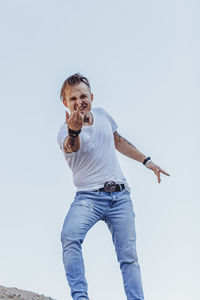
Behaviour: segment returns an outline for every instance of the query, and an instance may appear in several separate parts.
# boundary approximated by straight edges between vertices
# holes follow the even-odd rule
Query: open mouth
[[[81,111],[85,110],[86,106],[84,106],[80,108],[80,112]]]

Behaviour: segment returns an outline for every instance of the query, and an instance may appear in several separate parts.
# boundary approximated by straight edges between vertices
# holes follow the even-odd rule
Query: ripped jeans
[[[71,295],[74,300],[88,300],[87,283],[85,276],[84,262],[82,255],[82,243],[89,229],[100,220],[105,221],[112,235],[112,239],[114,244],[117,257],[120,267],[123,279],[124,289],[128,300],[144,300],[144,299],[140,267],[138,263],[138,257],[136,251],[135,213],[134,213],[132,201],[129,192],[125,189],[121,191],[110,193],[95,191],[78,191],[65,218],[61,234],[61,239],[63,251],[63,261],[67,279],[71,290]]]

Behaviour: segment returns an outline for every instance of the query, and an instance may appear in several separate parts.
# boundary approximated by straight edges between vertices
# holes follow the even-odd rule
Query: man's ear
[[[91,103],[93,100],[93,93],[91,93]]]
[[[65,107],[69,107],[68,106],[66,99],[63,99],[63,103]]]

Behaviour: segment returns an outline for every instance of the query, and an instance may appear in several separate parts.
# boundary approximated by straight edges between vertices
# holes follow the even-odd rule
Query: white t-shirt
[[[68,164],[72,171],[74,184],[77,188],[77,191],[95,190],[103,187],[105,182],[111,180],[117,183],[124,183],[127,189],[131,191],[122,172],[120,167],[116,153],[113,134],[116,130],[118,126],[110,115],[102,108],[93,108],[91,112],[93,116],[93,124],[90,126],[83,126],[80,135],[81,147],[77,152],[67,153],[64,151],[63,144],[65,139],[68,135],[68,127],[66,123],[60,127],[57,139],[59,145],[64,154],[64,156]]]

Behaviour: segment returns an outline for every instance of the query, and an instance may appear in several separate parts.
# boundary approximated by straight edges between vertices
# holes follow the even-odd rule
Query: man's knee
[[[68,226],[64,226],[61,232],[61,236],[60,237],[63,249],[64,248],[66,248],[70,246],[71,245],[76,245],[76,247],[81,247],[81,245],[83,241],[83,237],[77,234],[73,229]]]
[[[138,258],[136,250],[134,247],[126,247],[128,248],[121,249],[120,253],[118,253],[118,260],[120,264],[121,265],[125,264],[136,263],[137,265],[138,259]]]

